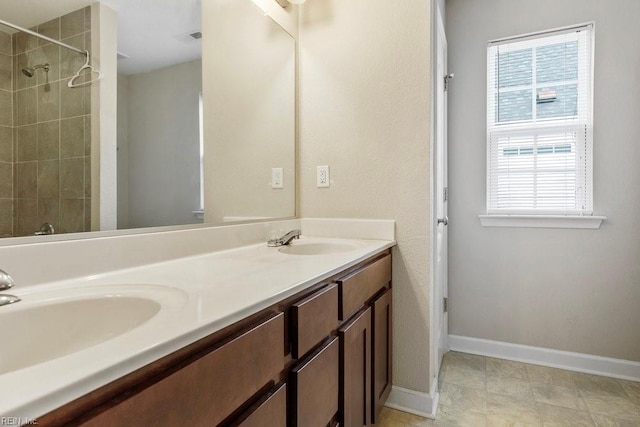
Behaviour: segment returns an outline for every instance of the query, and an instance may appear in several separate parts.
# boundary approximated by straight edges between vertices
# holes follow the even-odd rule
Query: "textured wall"
[[[398,245],[394,250],[393,276],[394,284],[394,385],[423,392],[429,392],[429,152],[430,130],[430,1],[415,0],[389,3],[366,0],[309,0],[301,10],[300,41],[300,81],[299,200],[302,217],[350,217],[395,219]],[[331,188],[316,188],[316,165],[330,165]]]
[[[640,239],[640,167],[640,120],[640,84],[639,76],[640,53],[638,49],[640,4],[637,0],[567,0],[563,1],[493,0],[480,2],[473,0],[447,0],[447,32],[449,44],[449,70],[456,74],[449,93],[450,217],[449,285],[450,295],[450,332],[454,334],[640,361],[640,310]],[[486,112],[486,40],[581,23],[595,20],[594,145],[594,212],[608,217],[600,230],[481,228],[477,215],[485,212]]]
[[[128,76],[128,119],[127,128],[128,150],[128,228],[187,224],[199,222],[192,212],[198,209],[200,196],[199,97],[202,90],[202,64],[199,59],[146,73]]]

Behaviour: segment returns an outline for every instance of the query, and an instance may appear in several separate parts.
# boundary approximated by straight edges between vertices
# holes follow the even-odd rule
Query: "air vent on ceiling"
[[[179,34],[174,36],[175,39],[183,43],[187,44],[200,43],[203,37],[202,32],[198,29],[193,29],[189,31],[181,34]]]

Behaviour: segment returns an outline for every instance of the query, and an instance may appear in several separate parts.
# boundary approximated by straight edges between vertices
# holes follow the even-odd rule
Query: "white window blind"
[[[593,25],[579,27],[488,43],[487,140],[487,214],[532,214],[575,215],[593,214],[592,189],[592,77]]]

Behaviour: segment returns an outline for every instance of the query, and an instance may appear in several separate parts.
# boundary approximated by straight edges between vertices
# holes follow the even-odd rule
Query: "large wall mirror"
[[[66,82],[84,62],[84,56],[0,24],[0,237],[27,237],[37,243],[36,233],[46,233],[52,229],[68,238],[82,237],[80,232],[101,230],[95,207],[103,211],[97,168],[113,168],[117,178],[107,184],[118,188],[109,208],[115,218],[107,228],[125,230],[191,224],[217,224],[295,216],[295,39],[254,4],[254,0],[208,1],[203,6],[200,0],[107,0],[102,3],[117,15],[117,73],[104,73],[117,89],[117,120],[100,122],[100,126],[115,126],[117,161],[105,166],[95,161],[95,123],[100,116],[92,87],[69,89]],[[0,4],[0,19],[35,31],[83,50],[96,48],[95,2],[91,0],[3,0]],[[100,55],[116,55],[115,48],[99,45]]]

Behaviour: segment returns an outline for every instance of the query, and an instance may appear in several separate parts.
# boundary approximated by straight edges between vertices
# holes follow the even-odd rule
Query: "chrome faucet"
[[[34,234],[38,236],[45,235],[51,235],[55,233],[55,231],[54,226],[47,222],[43,224],[42,225],[39,230],[34,233]]]
[[[301,230],[293,230],[278,238],[268,240],[267,245],[270,247],[276,247],[288,245],[294,239],[299,239],[301,234]]]
[[[2,270],[0,270],[0,291],[8,290],[14,286],[15,282],[9,274]],[[8,305],[17,302],[21,299],[12,295],[6,295],[0,294],[0,306]]]

